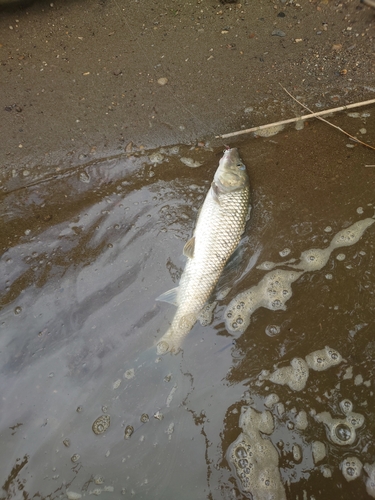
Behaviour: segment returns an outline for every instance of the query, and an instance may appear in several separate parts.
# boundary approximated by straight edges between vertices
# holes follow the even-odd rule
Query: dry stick
[[[363,3],[371,7],[375,8],[375,1],[373,0],[361,0],[361,3]]]
[[[351,139],[356,142],[365,146],[371,149],[375,150],[375,147],[363,142],[357,138],[358,137],[353,136],[341,128],[331,123],[325,119],[319,116],[317,116],[318,119],[331,126],[335,128],[346,135]],[[295,101],[302,106],[311,113],[312,111],[305,105],[299,101],[287,90],[280,84],[280,85],[287,94]]]
[[[240,135],[255,132],[280,125],[284,125],[317,117],[328,114],[368,105],[375,104],[375,99],[370,100],[357,103],[351,104],[314,113],[276,122],[269,124],[259,126],[239,131],[216,136],[214,138],[223,138],[223,139]]]

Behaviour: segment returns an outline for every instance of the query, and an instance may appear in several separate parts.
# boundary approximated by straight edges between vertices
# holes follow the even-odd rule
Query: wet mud
[[[155,302],[155,298],[178,283],[184,264],[181,250],[192,233],[195,220],[222,153],[222,148],[177,146],[137,151],[47,173],[35,169],[28,175],[5,178],[1,201],[4,218],[1,234],[1,330],[0,499],[62,498],[77,499],[87,496],[146,499],[237,498],[374,498],[375,427],[374,423],[374,275],[374,184],[373,151],[354,144],[323,123],[315,122],[298,131],[291,127],[270,138],[248,138],[235,143],[249,172],[253,210],[240,246],[226,267],[213,297],[217,302],[211,325],[196,324],[184,341],[181,353],[157,356],[156,343],[167,330],[174,313],[174,306]],[[283,273],[294,273],[283,307],[267,307],[263,303],[250,314],[247,328],[227,328],[228,314],[240,295],[263,282],[272,262]],[[333,121],[355,134],[366,126],[370,141],[375,129],[375,118],[370,111],[365,115],[336,117]],[[364,230],[345,245],[332,245],[335,235],[351,234],[358,226]],[[300,259],[311,251],[325,260],[314,266]]]

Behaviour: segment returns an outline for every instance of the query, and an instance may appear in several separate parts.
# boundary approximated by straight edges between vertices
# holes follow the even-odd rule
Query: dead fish
[[[183,252],[188,259],[178,287],[170,290],[159,296],[156,300],[168,302],[178,307],[170,327],[157,344],[158,354],[178,350],[184,337],[188,334],[198,318],[199,314],[209,298],[229,258],[236,248],[244,231],[249,214],[250,190],[248,174],[236,148],[225,150],[220,162],[209,191],[201,209],[193,236],[185,245]]]

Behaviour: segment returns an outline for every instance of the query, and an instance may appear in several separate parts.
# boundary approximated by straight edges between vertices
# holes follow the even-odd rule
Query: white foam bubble
[[[326,466],[324,466],[323,468],[322,466],[321,472],[322,470],[323,477],[327,478],[331,478],[332,476],[332,472],[330,468]]]
[[[307,414],[304,410],[301,410],[296,416],[296,428],[300,430],[304,430],[306,429],[308,425]]]
[[[320,461],[324,459],[326,455],[326,447],[324,443],[320,441],[314,441],[312,444],[312,452],[314,463],[316,464]]]
[[[199,167],[204,163],[196,161],[192,158],[188,157],[181,157],[180,160],[183,163],[187,166],[191,168],[197,168]]]
[[[260,376],[264,379],[280,385],[288,385],[292,390],[297,391],[304,389],[306,382],[308,378],[309,370],[307,365],[305,361],[301,358],[293,358],[289,366],[284,367],[276,369],[273,373],[269,374],[265,372]]]
[[[274,125],[276,126],[268,127],[265,129],[259,130],[255,132],[255,135],[261,137],[269,137],[273,136],[277,134],[283,130],[285,126],[283,125]]]
[[[271,408],[279,402],[279,396],[273,392],[266,397],[264,404],[267,408]]]
[[[374,498],[375,498],[375,462],[372,464],[367,463],[363,466],[365,471],[368,476],[366,480],[366,490],[369,495]]]
[[[82,498],[82,495],[79,493],[72,491],[66,491],[66,495],[68,499],[69,500],[78,500]]]
[[[281,330],[279,326],[277,325],[269,325],[265,328],[265,332],[268,336],[273,337],[279,334]]]
[[[352,245],[358,242],[365,230],[375,222],[374,218],[367,218],[357,222],[336,234],[327,248],[323,249],[312,249],[302,252],[298,264],[294,258],[284,262],[276,263],[266,261],[257,266],[257,269],[269,271],[258,284],[236,296],[227,307],[225,314],[226,327],[230,333],[244,332],[250,323],[251,314],[260,307],[264,307],[274,311],[286,309],[286,302],[292,297],[292,290],[291,286],[303,273],[317,271],[323,268],[327,263],[333,250],[338,248]],[[286,265],[296,270],[292,271],[275,268]],[[326,226],[325,231],[332,228]]]
[[[295,462],[299,463],[302,459],[302,451],[301,447],[298,444],[294,444],[292,448],[292,452]]]
[[[277,264],[274,263],[269,261],[264,261],[264,262],[257,266],[257,269],[262,270],[269,271],[273,269]]]
[[[300,261],[298,264],[289,266],[294,268],[303,269],[305,272],[310,271],[308,272],[319,270],[327,264],[331,252],[329,247],[325,249],[310,249],[305,251],[301,253],[300,257]]]
[[[121,379],[116,380],[113,384],[113,389],[115,389],[119,388],[119,387],[121,384]]]
[[[283,403],[281,402],[280,402],[276,404],[276,408],[277,412],[280,417],[284,415],[285,413],[285,407]]]
[[[346,399],[343,399],[339,404],[341,410],[345,415],[352,413],[353,409],[353,404],[350,400]]]
[[[360,476],[362,471],[363,465],[357,457],[353,456],[354,457],[347,457],[341,462],[340,467],[343,474],[345,478],[348,482],[352,481],[356,479]]]
[[[342,362],[342,357],[337,351],[333,349],[328,346],[327,345],[324,349],[315,351],[311,353],[305,357],[306,362],[309,367],[310,368],[316,371],[322,371],[327,369],[338,364]]]
[[[285,304],[292,295],[291,285],[302,273],[294,271],[280,270],[268,272],[259,283],[259,284],[240,294],[233,300],[231,301],[226,310],[225,315],[226,326],[229,331],[234,332],[243,332],[249,324],[252,313],[260,307],[264,307],[273,310],[286,310]]]
[[[368,218],[358,221],[349,227],[343,230],[336,234],[332,240],[330,247],[332,249],[346,246],[350,246],[359,241],[363,234],[365,230],[373,224],[375,220],[371,218]]]
[[[134,369],[128,369],[124,374],[124,378],[129,379],[133,378],[135,376],[135,372]]]
[[[212,302],[209,302],[205,304],[199,314],[198,319],[201,325],[205,326],[209,325],[212,321],[213,317],[213,313],[217,303],[216,301]]]
[[[350,400],[343,400],[340,404],[341,411],[345,414],[345,418],[333,418],[329,412],[322,412],[315,415],[316,421],[323,423],[325,426],[328,439],[333,443],[344,446],[352,444],[356,438],[356,429],[360,428],[364,423],[364,419],[363,415],[356,413],[352,411],[353,406]]]
[[[269,439],[263,438],[262,434],[271,434],[274,429],[274,424],[272,414],[267,410],[261,413],[250,407],[242,407],[240,420],[239,424],[243,431],[235,441],[229,447],[227,453],[227,458],[229,463],[234,470],[240,487],[242,491],[251,493],[252,497],[259,500],[269,500],[273,499],[286,500],[286,494],[281,479],[279,468],[279,457],[277,451]]]
[[[164,160],[164,156],[159,152],[153,152],[149,157],[150,162],[155,165],[157,164],[161,164]]]

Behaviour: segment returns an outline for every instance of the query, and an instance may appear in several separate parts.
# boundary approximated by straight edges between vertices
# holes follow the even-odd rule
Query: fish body
[[[184,252],[188,260],[182,275],[179,286],[161,295],[157,300],[169,302],[178,307],[170,327],[157,344],[157,349],[159,354],[169,351],[176,351],[180,346],[183,339],[189,332],[197,320],[200,313],[213,291],[222,272],[229,258],[236,248],[244,231],[249,211],[250,192],[249,181],[245,166],[242,161],[236,148],[226,149],[220,162],[209,191],[201,209],[193,236],[185,245]]]

